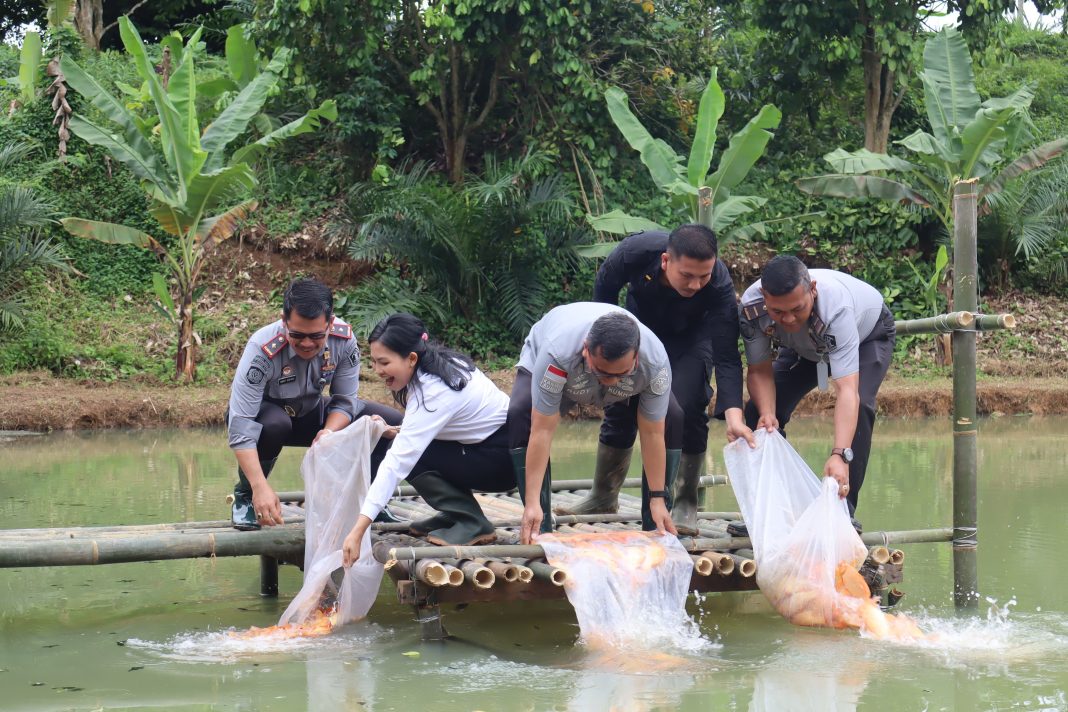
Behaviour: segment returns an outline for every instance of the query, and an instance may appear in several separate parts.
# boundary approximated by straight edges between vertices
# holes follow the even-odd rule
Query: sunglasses
[[[620,379],[632,375],[637,371],[639,364],[639,360],[637,355],[635,355],[634,362],[630,369],[621,373],[615,373],[602,371],[593,366],[591,361],[588,357],[586,363],[588,371],[597,378],[612,379]]]
[[[305,333],[291,330],[287,327],[287,334],[290,339],[297,341],[310,340],[316,342],[321,341],[328,337],[328,332]]]

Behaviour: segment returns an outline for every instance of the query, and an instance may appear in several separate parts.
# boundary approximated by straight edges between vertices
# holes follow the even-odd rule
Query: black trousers
[[[849,467],[849,492],[846,498],[851,514],[855,513],[869,460],[876,413],[876,399],[878,390],[885,377],[892,359],[895,341],[894,318],[887,308],[870,336],[859,347],[859,387],[860,405],[856,429],[851,446],[855,458]],[[785,428],[801,399],[817,386],[816,362],[801,358],[793,349],[781,348],[773,366],[776,391],[776,415],[781,433],[785,436]],[[745,419],[749,428],[755,428],[760,415],[751,399],[745,406]]]
[[[511,394],[508,418],[510,447],[515,448],[528,447],[532,417],[532,375],[524,368],[518,368]],[[640,397],[635,396],[627,400],[612,404],[609,408],[618,407],[618,419],[622,422],[629,422],[632,430],[629,440],[622,438],[614,438],[609,442],[604,439],[604,422],[602,422],[601,443],[622,449],[633,446],[637,430],[637,419]],[[684,413],[673,392],[670,398],[668,412],[665,425],[665,444],[667,449],[682,449]]]
[[[493,492],[508,491],[516,486],[516,478],[509,451],[509,427],[507,422],[482,442],[467,445],[454,441],[432,440],[406,478],[411,483],[424,473],[434,471],[447,481],[463,489]]]
[[[698,342],[681,345],[665,345],[669,358],[672,377],[672,401],[681,409],[680,444],[671,449],[681,448],[683,452],[697,454],[706,452],[709,432],[707,410],[713,394],[710,381],[713,371],[713,354],[711,342]],[[637,434],[637,397],[628,401],[613,403],[604,409],[605,414],[600,433],[600,442],[616,448],[632,447]],[[667,429],[672,422],[670,411]]]
[[[300,417],[290,417],[280,405],[264,400],[261,405],[255,421],[263,426],[257,444],[257,454],[261,462],[277,458],[284,446],[309,447],[317,434],[325,423],[330,397],[321,399],[319,407]],[[390,425],[400,425],[404,415],[394,408],[366,401],[360,400],[362,407],[356,418],[374,415],[378,415]],[[392,441],[382,438],[374,449],[371,457],[372,473],[376,472]]]

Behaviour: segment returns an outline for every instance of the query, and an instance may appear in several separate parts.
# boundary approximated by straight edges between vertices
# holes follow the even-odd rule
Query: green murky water
[[[669,667],[644,653],[607,662],[575,647],[576,623],[567,602],[474,605],[445,613],[454,640],[423,644],[409,609],[398,605],[386,587],[368,620],[324,639],[236,645],[224,631],[273,624],[300,584],[299,570],[282,567],[279,600],[260,599],[256,558],[201,560],[86,567],[0,570],[0,710],[166,709],[171,710],[882,710],[1068,710],[1068,568],[1060,561],[1067,533],[1064,510],[1068,497],[1068,419],[1008,418],[984,422],[981,430],[980,575],[984,600],[978,617],[958,618],[952,610],[952,554],[947,544],[907,545],[903,609],[943,635],[940,645],[907,647],[861,639],[854,633],[792,628],[771,611],[757,593],[710,596],[689,606],[708,642],[700,653],[681,653]],[[219,519],[234,469],[221,432],[171,431],[26,437],[0,443],[0,528]],[[868,529],[906,529],[948,525],[951,519],[951,438],[948,420],[881,421],[859,514]],[[590,472],[595,425],[568,424],[553,451],[560,472]],[[812,465],[822,464],[832,426],[826,420],[801,420],[792,427],[791,439]],[[272,480],[279,489],[300,489],[298,452],[286,452]],[[730,488],[715,488],[710,507],[722,511],[736,508]],[[711,450],[721,473],[718,445]]]

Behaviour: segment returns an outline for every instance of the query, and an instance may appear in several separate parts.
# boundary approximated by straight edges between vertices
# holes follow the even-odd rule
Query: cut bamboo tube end
[[[704,552],[701,556],[707,559],[713,563],[715,572],[722,576],[730,575],[735,570],[735,562],[729,555],[716,552]]]
[[[231,505],[232,506],[235,501],[235,497],[233,493],[229,493],[231,494],[226,495],[225,500],[227,505]]]
[[[425,559],[415,562],[415,574],[417,579],[433,587],[439,587],[449,583],[449,576],[444,565],[437,561],[432,559]]]
[[[889,562],[895,565],[899,565],[903,563],[905,556],[904,552],[899,549],[895,549],[890,552]]]
[[[870,547],[869,552],[868,559],[877,565],[881,565],[890,561],[891,553],[887,547],[883,546]]]
[[[447,575],[447,584],[454,587],[462,585],[464,579],[464,575],[462,571],[456,567],[449,564],[442,564],[443,567]]]
[[[522,565],[515,565],[517,572],[519,582],[524,583],[528,583],[533,580],[534,575],[533,570],[526,566]]]
[[[506,562],[493,560],[476,560],[476,562],[482,564],[492,572],[495,576],[500,578],[509,583],[519,580],[520,574],[517,566]]]
[[[496,578],[494,573],[488,568],[474,561],[465,561],[460,563],[460,568],[465,578],[473,583],[476,588],[485,589],[489,589],[494,585]]]
[[[533,573],[533,577],[546,581],[556,586],[562,586],[565,584],[567,577],[566,573],[562,570],[543,562],[531,560],[526,563]]]
[[[690,555],[694,565],[694,569],[697,574],[701,576],[708,576],[715,570],[715,564],[711,560],[703,556],[695,555]]]
[[[744,578],[751,578],[756,575],[757,567],[756,562],[752,559],[745,558],[732,554],[730,556],[735,566],[735,570]]]

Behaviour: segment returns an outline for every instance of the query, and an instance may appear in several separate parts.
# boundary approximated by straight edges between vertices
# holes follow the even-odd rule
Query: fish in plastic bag
[[[363,417],[336,433],[328,433],[309,449],[301,465],[301,474],[305,484],[305,569],[304,584],[282,615],[277,625],[236,634],[240,637],[263,635],[286,637],[304,637],[325,635],[337,626],[366,616],[377,595],[383,574],[383,565],[373,558],[369,531],[364,535],[360,557],[344,574],[339,585],[332,575],[342,567],[344,539],[355,524],[370,485],[370,454],[386,427],[383,422]]]
[[[838,496],[838,482],[828,477],[822,483],[780,433],[756,432],[757,448],[750,448],[742,438],[724,447],[725,462],[737,500],[748,529],[758,567],[757,582],[762,592],[785,618],[794,625],[860,629],[866,636],[903,641],[925,637],[909,617],[884,614],[873,598],[867,584],[858,571],[867,556],[867,549],[851,524],[846,502]]]

